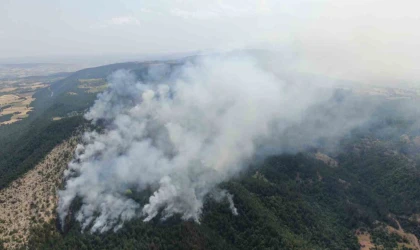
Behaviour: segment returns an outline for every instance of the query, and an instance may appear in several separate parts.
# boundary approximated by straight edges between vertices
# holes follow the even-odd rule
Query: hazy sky
[[[124,1],[99,0],[95,1],[77,0],[58,1],[54,0],[2,0],[0,15],[1,57],[7,57],[54,54],[62,54],[128,53],[146,53],[179,52],[217,48],[238,47],[245,45],[277,40],[281,37],[289,36],[291,21],[299,16],[305,17],[311,7],[304,4],[274,1],[246,1],[241,0],[227,1],[203,1],[199,0],[181,1],[174,0]]]
[[[78,55],[85,56],[103,54],[138,54],[171,53],[201,50],[225,50],[248,47],[259,48],[275,48],[292,52],[300,58],[299,67],[306,70],[356,78],[371,79],[416,80],[420,78],[418,58],[420,58],[420,1],[414,0],[239,0],[224,1],[220,0],[147,0],[114,1],[108,0],[61,0],[0,0],[0,58],[36,56],[61,56]]]

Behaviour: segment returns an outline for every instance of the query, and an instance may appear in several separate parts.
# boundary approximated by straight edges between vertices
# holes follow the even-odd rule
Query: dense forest
[[[221,185],[233,195],[239,215],[233,216],[227,204],[214,202],[210,198],[206,203],[200,224],[175,218],[164,221],[157,219],[147,223],[139,219],[127,223],[122,229],[115,233],[93,234],[82,232],[79,224],[72,217],[64,231],[58,230],[59,226],[53,223],[41,228],[34,229],[30,243],[34,249],[278,249],[360,249],[356,235],[356,231],[368,232],[371,236],[372,242],[381,249],[392,249],[409,247],[407,237],[388,232],[388,227],[398,228],[398,222],[408,232],[420,237],[420,225],[409,218],[420,213],[420,170],[418,166],[418,146],[411,140],[419,134],[406,135],[401,138],[390,134],[378,133],[379,128],[362,133],[358,131],[341,142],[341,150],[332,154],[338,163],[317,159],[316,155],[320,153],[315,150],[304,153],[273,156],[254,166],[237,178]],[[398,124],[393,128],[400,132],[402,121],[396,122],[396,118],[385,121],[387,128],[391,124]],[[132,198],[142,203],[142,194],[134,194]]]
[[[403,106],[402,101],[391,101],[377,110],[371,123],[345,137],[339,144],[339,149],[333,152],[319,148],[295,154],[274,155],[249,167],[247,171],[219,187],[231,192],[238,213],[235,217],[231,212],[228,204],[214,202],[211,198],[206,201],[200,224],[175,218],[163,221],[158,217],[147,223],[140,218],[127,223],[118,232],[96,233],[82,232],[80,224],[70,215],[63,231],[57,220],[32,229],[28,249],[360,249],[357,234],[363,232],[369,234],[374,245],[381,249],[410,248],[409,240],[400,234],[390,232],[390,227],[397,229],[401,226],[405,231],[420,238],[420,224],[411,218],[420,213],[420,146],[416,140],[420,134],[420,128],[414,118],[402,116],[398,109]],[[0,126],[0,189],[5,187],[40,161],[53,147],[72,135],[78,127],[88,124],[81,115],[93,104],[97,94],[78,87],[83,79],[95,79],[96,87],[106,83],[106,77],[118,68],[132,69],[140,79],[147,70],[147,64],[127,63],[82,70],[54,83],[50,87],[37,91],[33,111],[27,119],[11,125]],[[131,198],[144,204],[145,194],[132,193]],[[75,211],[80,204],[76,201],[73,205]]]
[[[217,203],[209,199],[205,206],[204,213],[200,224],[175,218],[164,221],[156,219],[146,224],[140,219],[129,222],[120,231],[101,234],[82,233],[80,226],[73,218],[62,233],[54,223],[41,228],[35,228],[29,245],[35,249],[359,249],[360,246],[355,235],[357,229],[370,232],[373,242],[387,249],[394,249],[408,240],[403,237],[386,232],[385,225],[397,227],[395,219],[399,221],[405,229],[420,237],[420,226],[407,218],[420,212],[420,170],[405,154],[394,153],[395,147],[367,138],[361,138],[356,141],[344,142],[346,150],[338,154],[339,166],[333,166],[315,158],[313,152],[288,155],[272,156],[262,163],[251,168],[236,179],[221,185],[234,195],[234,199],[239,215],[233,216],[227,204]],[[141,195],[132,197],[141,202]]]
[[[106,79],[114,70],[123,69],[131,70],[139,76],[143,75],[147,70],[148,63],[121,63],[89,69],[85,69],[71,74],[63,79],[53,82],[50,87],[41,89],[34,94],[35,101],[31,103],[35,111],[29,113],[29,117],[18,122],[8,125],[0,125],[0,189],[5,187],[12,181],[33,167],[48,152],[56,145],[73,134],[77,127],[85,124],[82,114],[92,105],[98,93],[86,91],[86,89],[80,88],[80,81],[87,79],[99,79],[101,84],[106,84]],[[54,116],[62,118],[61,120],[53,120]],[[3,120],[9,117],[2,117]]]

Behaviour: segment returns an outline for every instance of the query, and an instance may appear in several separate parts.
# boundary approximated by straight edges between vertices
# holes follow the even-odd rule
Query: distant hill
[[[84,123],[82,115],[93,103],[99,91],[106,87],[106,79],[113,72],[119,69],[126,69],[131,70],[139,75],[146,73],[149,63],[130,62],[109,65],[93,68],[85,69],[72,73],[63,79],[51,83],[49,87],[38,90],[33,96],[35,99],[30,105],[34,108],[28,117],[12,125],[0,125],[0,188],[4,188],[9,183],[36,165],[43,157],[46,153],[63,140],[69,137],[77,127]],[[90,79],[94,79],[101,84],[102,89],[92,85],[86,84]],[[60,120],[54,119],[60,117]]]

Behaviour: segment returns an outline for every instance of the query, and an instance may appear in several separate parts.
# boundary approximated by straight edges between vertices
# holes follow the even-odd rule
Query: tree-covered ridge
[[[117,233],[93,234],[87,232],[81,233],[81,228],[74,218],[74,212],[68,219],[63,232],[58,222],[33,227],[28,247],[32,249],[359,249],[358,234],[368,235],[372,244],[380,249],[390,249],[414,246],[400,230],[399,224],[404,232],[420,238],[419,218],[420,214],[420,129],[415,119],[401,115],[398,100],[387,103],[374,114],[372,122],[349,135],[342,141],[338,150],[331,152],[321,147],[303,153],[272,156],[250,168],[235,179],[225,183],[220,187],[228,190],[234,197],[234,202],[239,214],[232,215],[229,205],[208,200],[205,205],[200,224],[175,218],[165,221],[157,218],[147,224],[140,218],[127,223]],[[83,70],[53,84],[50,89],[44,89],[38,92],[34,111],[28,119],[9,126],[0,126],[0,189],[32,168],[55,146],[70,136],[78,126],[86,123],[81,116],[94,102],[97,93],[87,91],[88,87],[100,87],[106,83],[106,75],[119,68],[131,68],[140,78],[147,70],[147,64],[129,63]],[[131,197],[143,205],[148,195],[132,193]]]
[[[151,62],[140,63],[136,62],[131,63],[121,63],[86,69],[75,72],[62,79],[52,82],[48,88],[43,88],[37,91],[34,95],[35,100],[30,105],[33,109],[28,118],[12,124],[6,125],[0,125],[0,189],[4,188],[12,181],[16,179],[32,168],[51,150],[62,141],[68,138],[74,131],[79,126],[87,122],[83,120],[82,115],[94,102],[98,93],[86,88],[86,80],[93,79],[100,79],[101,85],[105,84],[108,76],[113,72],[120,69],[132,70],[141,80],[141,76],[146,74]]]
[[[400,153],[401,148],[397,145],[366,138],[344,144],[344,150],[335,156],[340,166],[332,167],[317,159],[314,153],[302,153],[294,155],[283,155],[270,157],[261,164],[254,166],[237,178],[221,185],[234,195],[234,202],[239,214],[236,216],[231,213],[228,204],[207,201],[200,224],[173,219],[162,221],[157,218],[147,224],[140,219],[129,222],[119,231],[100,234],[81,233],[80,225],[73,219],[69,220],[64,233],[59,233],[55,225],[46,225],[43,230],[38,229],[34,231],[30,245],[35,248],[64,249],[360,249],[357,237],[361,230],[370,235],[371,243],[381,249],[392,249],[415,246],[408,235],[411,233],[420,239],[418,222],[413,221],[410,216],[419,212],[419,197],[420,184],[419,169],[408,156]],[[399,222],[405,233],[399,234]]]

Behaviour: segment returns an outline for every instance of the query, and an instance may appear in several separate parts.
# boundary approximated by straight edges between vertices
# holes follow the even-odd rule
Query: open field
[[[0,125],[5,124],[10,124],[25,118],[27,117],[29,112],[33,109],[30,105],[34,98],[32,97],[33,93],[28,93],[24,95],[8,95],[0,96],[0,117],[8,116],[9,118],[4,121],[0,122]]]
[[[16,102],[18,102],[20,98],[19,96],[11,94],[6,95],[0,96],[0,105],[6,105]]]
[[[31,106],[32,101],[34,101],[33,94],[38,90],[49,86],[49,82],[43,82],[38,79],[16,79],[14,80],[0,80],[0,125],[13,123],[23,119],[27,117],[29,112],[30,112],[34,109]]]
[[[17,78],[21,78],[31,76],[43,76],[61,72],[73,72],[84,67],[80,65],[70,64],[44,63],[24,63],[22,64],[0,64],[0,79]]]
[[[22,94],[30,92],[33,92],[41,88],[44,88],[49,86],[49,84],[44,82],[33,80],[0,80],[0,95],[13,94]]]
[[[12,92],[16,90],[17,90],[17,88],[11,87],[7,88],[3,88],[1,91],[5,93]]]
[[[106,81],[102,78],[94,78],[90,79],[79,79],[79,83],[78,88],[82,89],[87,92],[90,93],[98,93],[104,91],[108,86]]]
[[[8,95],[0,96],[0,117],[9,115],[10,119],[0,122],[0,124],[10,124],[25,118],[27,117],[29,112],[33,109],[30,105],[34,98],[32,97],[33,93],[28,93],[23,95]]]

